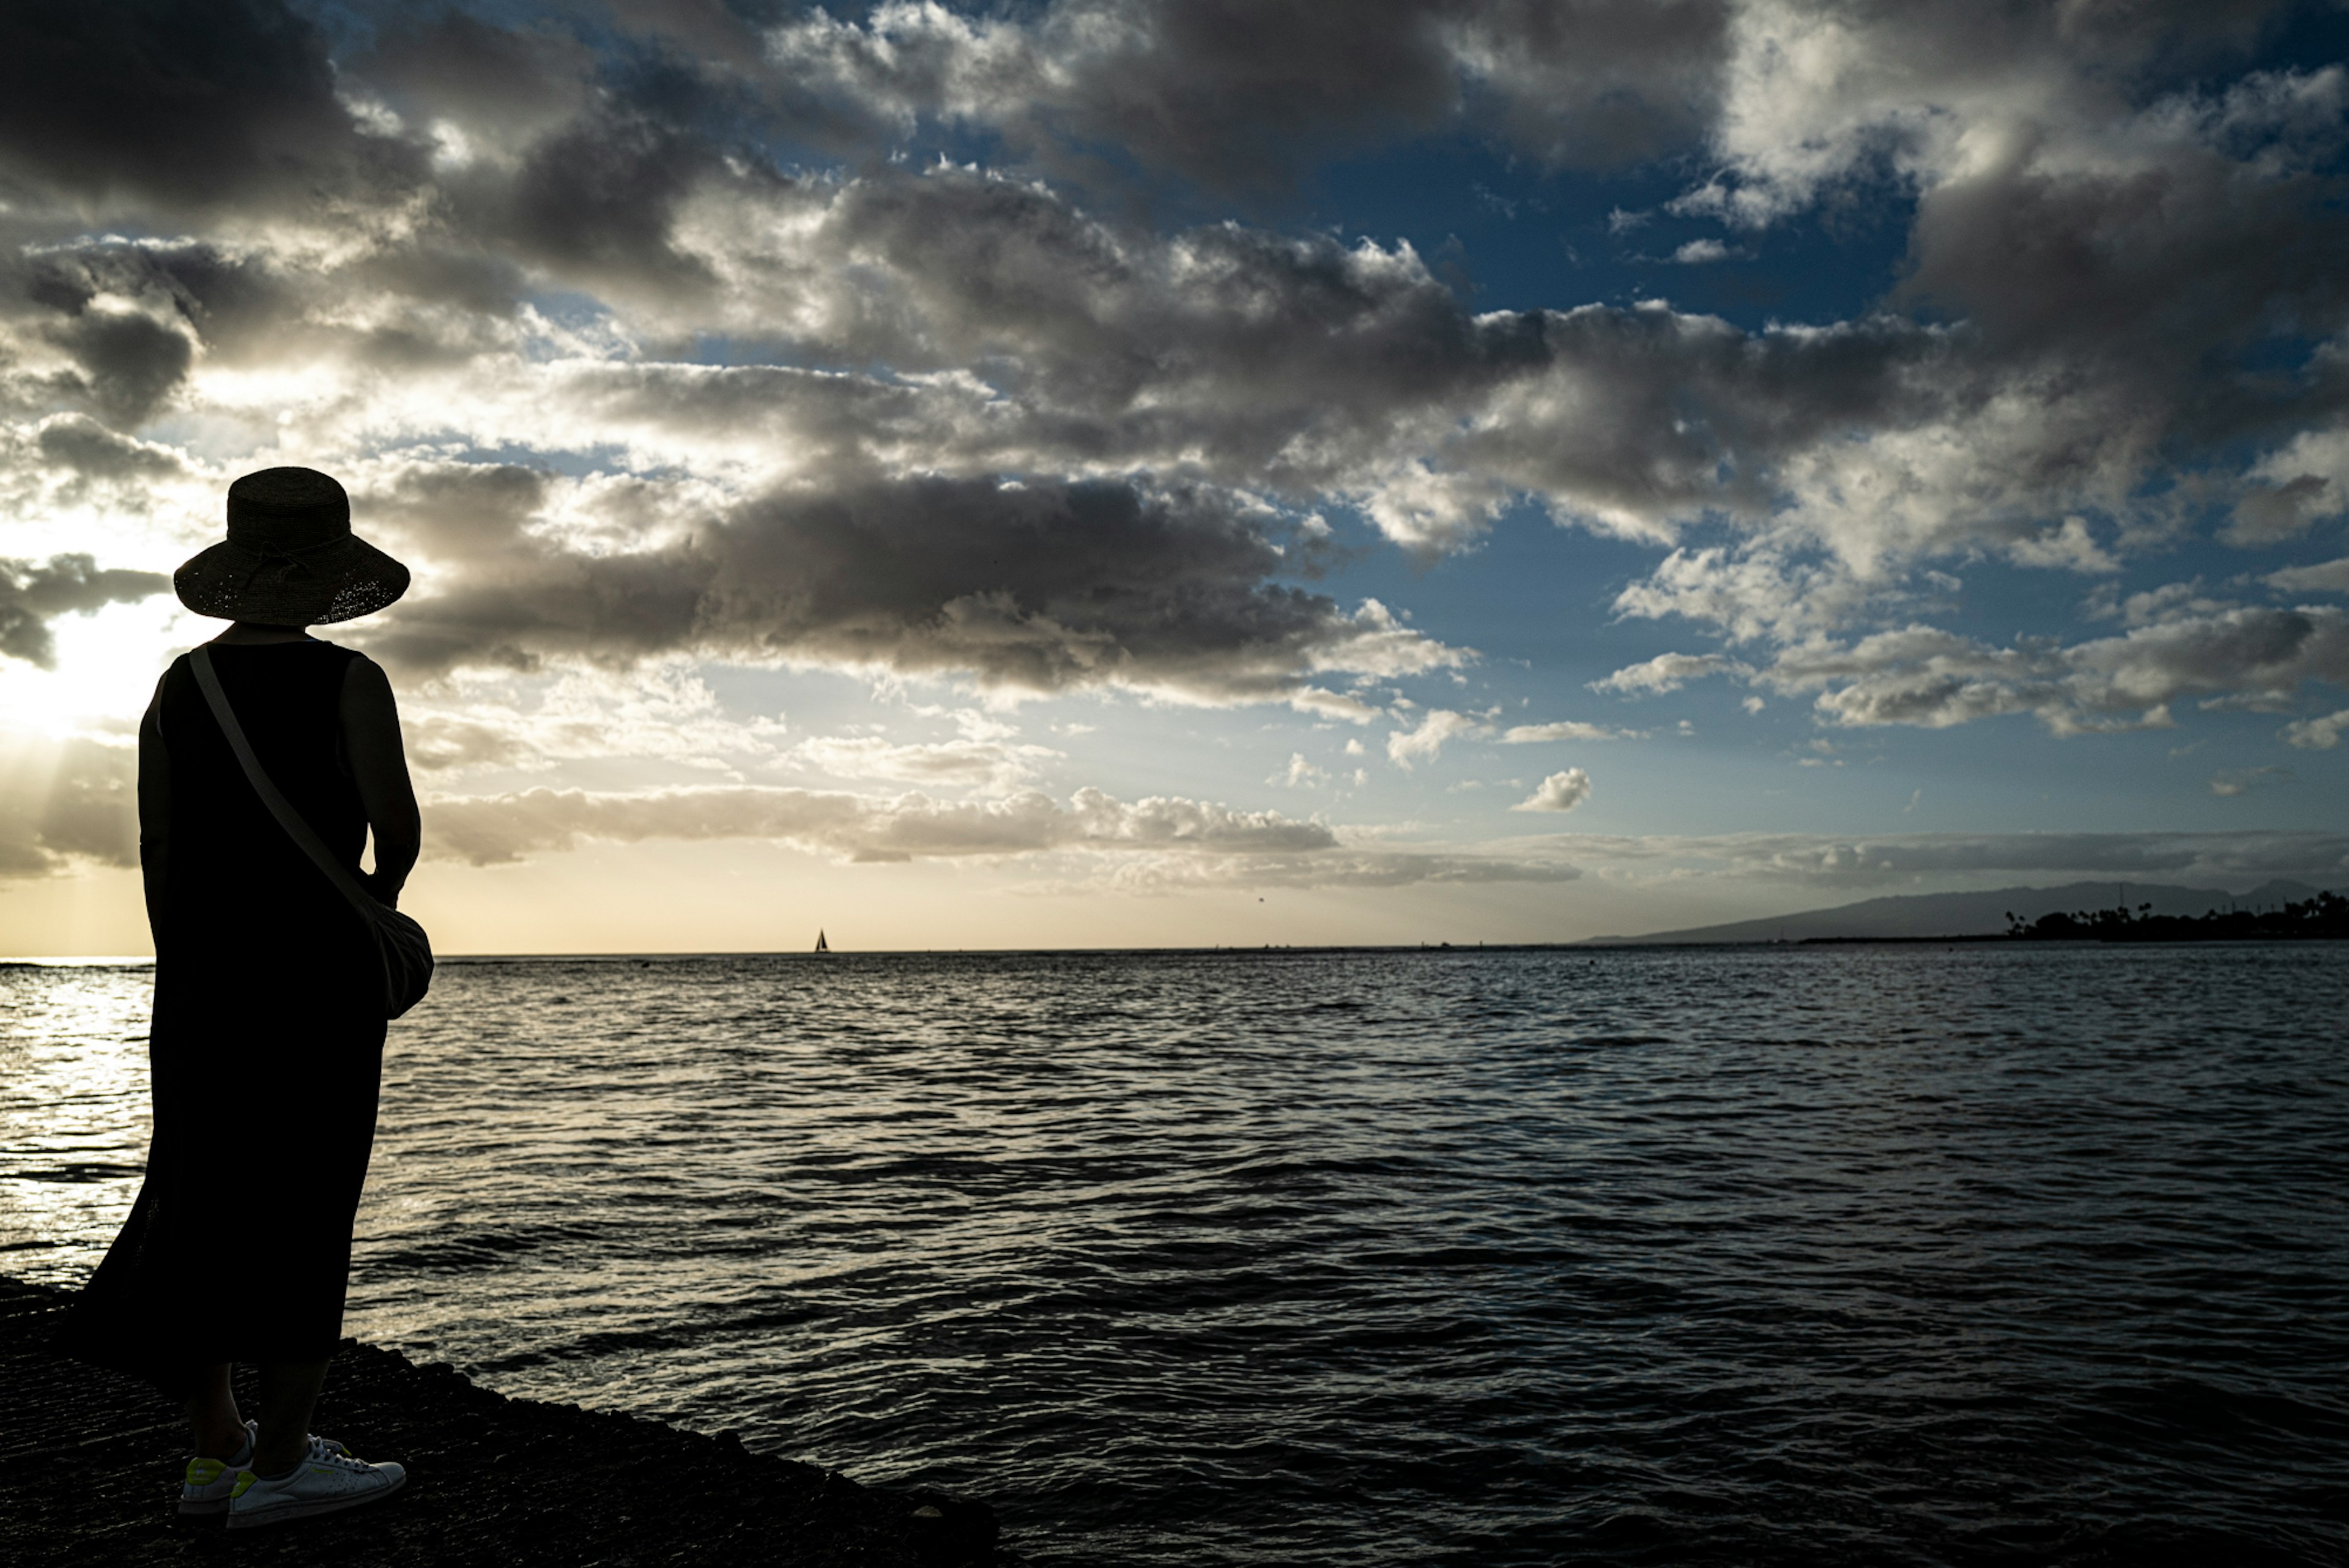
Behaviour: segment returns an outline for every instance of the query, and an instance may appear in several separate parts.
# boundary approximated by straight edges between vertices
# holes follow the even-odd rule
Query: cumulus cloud
[[[2229,543],[2248,545],[2268,545],[2292,538],[2307,531],[2319,510],[2323,508],[2333,486],[2321,475],[2301,473],[2281,484],[2251,486],[2237,499],[2230,523],[2221,535]]]
[[[1691,680],[1733,670],[1733,662],[1720,655],[1689,655],[1671,651],[1619,670],[1590,684],[1592,690],[1631,695],[1651,695],[1675,691]]]
[[[2085,520],[2075,515],[2065,517],[2060,525],[2037,535],[2016,538],[2006,545],[2006,556],[2018,564],[2029,566],[2064,569],[2083,573],[2108,573],[2119,571],[2121,566],[2094,536]]]
[[[1382,709],[1352,696],[1308,686],[1288,694],[1289,706],[1315,717],[1366,725],[1382,715]]]
[[[2255,462],[2223,536],[2230,543],[2247,545],[2269,545],[2301,535],[2319,522],[2349,511],[2349,427],[2337,420],[2301,432]]]
[[[1286,768],[1273,775],[1266,782],[1279,784],[1293,788],[1312,786],[1328,778],[1328,771],[1312,763],[1300,753],[1292,753]]]
[[[1117,684],[1199,701],[1284,701],[1338,717],[1359,718],[1355,702],[1309,684],[1312,674],[1340,670],[1391,675],[1451,667],[1467,656],[1412,630],[1374,600],[1348,611],[1328,597],[1278,582],[1285,557],[1259,522],[1209,491],[1152,492],[1123,482],[1006,484],[938,478],[869,483],[847,491],[777,491],[742,502],[638,484],[606,501],[637,529],[633,549],[540,525],[550,482],[531,471],[442,466],[402,469],[368,494],[378,515],[461,567],[423,586],[366,638],[370,651],[404,669],[429,673],[469,665],[529,669],[550,658],[613,662],[676,654],[876,667],[908,674],[969,673],[988,686],[1038,692]]]
[[[1775,499],[1770,514],[1744,519],[1744,539],[1678,553],[1619,602],[1627,614],[1690,616],[1743,639],[1797,640],[1906,609],[1935,560],[1990,554],[2034,568],[2106,573],[2183,527],[2159,482],[2176,451],[2209,452],[2220,424],[2247,416],[2276,447],[2218,490],[2233,504],[2227,538],[2248,546],[2292,537],[2343,506],[2337,356],[2328,346],[2309,356],[2301,407],[2314,431],[2258,414],[2213,388],[2209,371],[2271,337],[2271,309],[2308,323],[2311,342],[2342,331],[2345,293],[2323,257],[2349,235],[2324,191],[2343,141],[2349,75],[2338,67],[2254,73],[2225,83],[2223,63],[2258,34],[2260,8],[2140,7],[2125,34],[2105,14],[2001,13],[1942,5],[1860,9],[1758,0],[1734,8],[1713,144],[1719,173],[1677,206],[1760,229],[1817,204],[1892,187],[1916,202],[1906,279],[1890,304],[1937,309],[1963,327],[1934,363],[1934,384],[1949,395],[1899,398],[1829,441],[1735,443]]]
[[[1784,650],[1757,678],[1785,693],[1815,692],[1817,711],[1839,726],[1901,724],[1940,729],[2003,713],[2033,712],[2055,733],[2168,724],[2168,704],[2183,697],[2223,692],[2234,700],[2283,705],[2308,681],[2349,685],[2349,618],[2328,606],[2292,609],[2238,607],[2169,616],[2117,636],[2064,647],[2041,639],[2000,648],[1932,627],[1914,626],[1842,643],[1821,639]]]
[[[2349,709],[2344,709],[2323,716],[2290,723],[2280,732],[2281,737],[2296,748],[2310,750],[2330,750],[2338,743],[2344,731],[2349,731]]]
[[[1423,714],[1416,727],[1391,732],[1385,743],[1390,761],[1408,772],[1416,763],[1435,761],[1446,741],[1475,732],[1480,727],[1475,720],[1452,710],[1433,709]]]
[[[1520,812],[1567,812],[1574,809],[1588,797],[1591,786],[1589,775],[1580,767],[1573,767],[1545,777],[1527,798],[1509,809]]]

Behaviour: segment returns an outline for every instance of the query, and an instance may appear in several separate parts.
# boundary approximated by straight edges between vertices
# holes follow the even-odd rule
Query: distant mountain
[[[1995,934],[2007,929],[2009,910],[2027,922],[2052,912],[2112,908],[2125,900],[2130,909],[2150,903],[2153,914],[2199,917],[2209,909],[2278,904],[2311,898],[2318,889],[2297,882],[2275,880],[2238,895],[2217,889],[2131,882],[2079,882],[2054,888],[2013,888],[1990,891],[1885,897],[1835,908],[1708,927],[1625,936],[1593,937],[1586,945],[1795,941],[1816,938],[1908,938]]]

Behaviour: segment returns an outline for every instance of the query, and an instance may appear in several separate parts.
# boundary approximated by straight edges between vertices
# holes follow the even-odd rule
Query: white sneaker
[[[191,1459],[185,1469],[179,1510],[181,1515],[213,1515],[226,1511],[239,1474],[250,1462],[257,1438],[257,1422],[249,1420],[244,1423],[245,1439],[240,1449],[224,1460],[199,1456]]]
[[[244,1424],[245,1440],[225,1461],[199,1456],[191,1459],[185,1469],[178,1512],[184,1516],[212,1516],[226,1511],[240,1471],[248,1467],[257,1443],[257,1420],[248,1419]],[[308,1435],[306,1449],[312,1456],[348,1455],[348,1449],[337,1440]]]
[[[312,1438],[305,1459],[285,1474],[264,1478],[249,1469],[240,1471],[231,1492],[226,1525],[231,1529],[258,1526],[357,1506],[387,1497],[404,1484],[405,1469],[398,1463],[369,1464],[348,1454],[340,1445]]]

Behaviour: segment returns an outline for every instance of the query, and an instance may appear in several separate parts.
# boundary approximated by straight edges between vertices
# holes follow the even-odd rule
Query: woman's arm
[[[393,691],[383,669],[362,656],[350,661],[339,697],[339,716],[346,752],[373,836],[375,867],[367,878],[372,892],[385,903],[396,906],[398,893],[420,853],[420,815],[405,763],[403,744]]]
[[[137,784],[140,855],[146,907],[152,938],[160,943],[168,855],[170,822],[170,757],[160,728],[162,692],[160,682],[141,721],[139,732],[139,763]]]

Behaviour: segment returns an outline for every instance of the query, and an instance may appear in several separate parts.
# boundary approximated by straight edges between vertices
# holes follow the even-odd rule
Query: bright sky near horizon
[[[360,532],[416,570],[399,606],[327,633],[381,659],[400,692],[429,838],[409,905],[452,951],[850,948],[1544,940],[1697,924],[1894,893],[2078,880],[2349,883],[2349,12],[2338,4],[1759,0],[1048,0],[981,5],[634,0],[545,5],[18,0],[0,37],[0,952],[139,952],[131,732],[163,663],[212,629],[169,595],[169,570],[213,537],[234,475],[292,462],[342,478]]]

